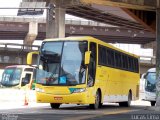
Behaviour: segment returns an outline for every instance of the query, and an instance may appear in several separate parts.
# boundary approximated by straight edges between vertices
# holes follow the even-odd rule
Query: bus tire
[[[98,109],[99,108],[101,103],[101,99],[100,92],[97,90],[95,98],[95,103],[94,104],[90,104],[89,107],[92,109]]]
[[[103,104],[104,103],[100,103],[99,108],[102,108]]]
[[[157,101],[150,101],[151,105],[151,106],[155,106],[156,102]]]
[[[119,106],[124,107],[130,107],[132,98],[132,94],[133,93],[129,92],[128,97],[128,101],[123,102],[119,102]]]
[[[54,109],[58,109],[60,107],[60,103],[50,103],[51,108]]]

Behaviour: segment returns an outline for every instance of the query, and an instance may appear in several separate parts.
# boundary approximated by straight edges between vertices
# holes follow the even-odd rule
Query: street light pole
[[[157,79],[156,86],[156,106],[160,107],[160,0],[157,0],[157,4],[156,15],[156,35],[157,47],[156,62],[156,81]]]

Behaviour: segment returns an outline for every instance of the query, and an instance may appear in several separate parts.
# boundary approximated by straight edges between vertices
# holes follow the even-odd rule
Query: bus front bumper
[[[155,101],[156,99],[156,93],[152,92],[154,93],[150,92],[145,92],[145,96],[144,100],[149,101]]]
[[[36,101],[39,103],[58,103],[67,104],[71,103],[72,104],[89,104],[93,103],[93,98],[92,100],[88,94],[87,96],[87,92],[77,93],[73,93],[65,95],[61,95],[49,94],[41,92],[36,92]]]

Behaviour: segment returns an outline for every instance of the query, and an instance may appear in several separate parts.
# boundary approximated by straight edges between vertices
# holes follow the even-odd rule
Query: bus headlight
[[[77,88],[75,89],[74,89],[73,93],[77,93],[84,92],[87,90],[84,88]]]
[[[35,88],[36,92],[44,92],[44,90],[40,88]]]

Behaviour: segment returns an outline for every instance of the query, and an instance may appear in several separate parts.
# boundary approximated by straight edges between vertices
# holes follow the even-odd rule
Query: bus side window
[[[26,86],[25,85],[30,83],[31,78],[31,74],[27,73],[25,77],[23,78],[22,79],[22,86]]]
[[[91,53],[90,62],[88,68],[88,86],[93,86],[94,85],[96,70],[96,49],[97,51],[96,47],[97,48],[95,43],[92,43],[91,41],[90,45],[90,49]]]

